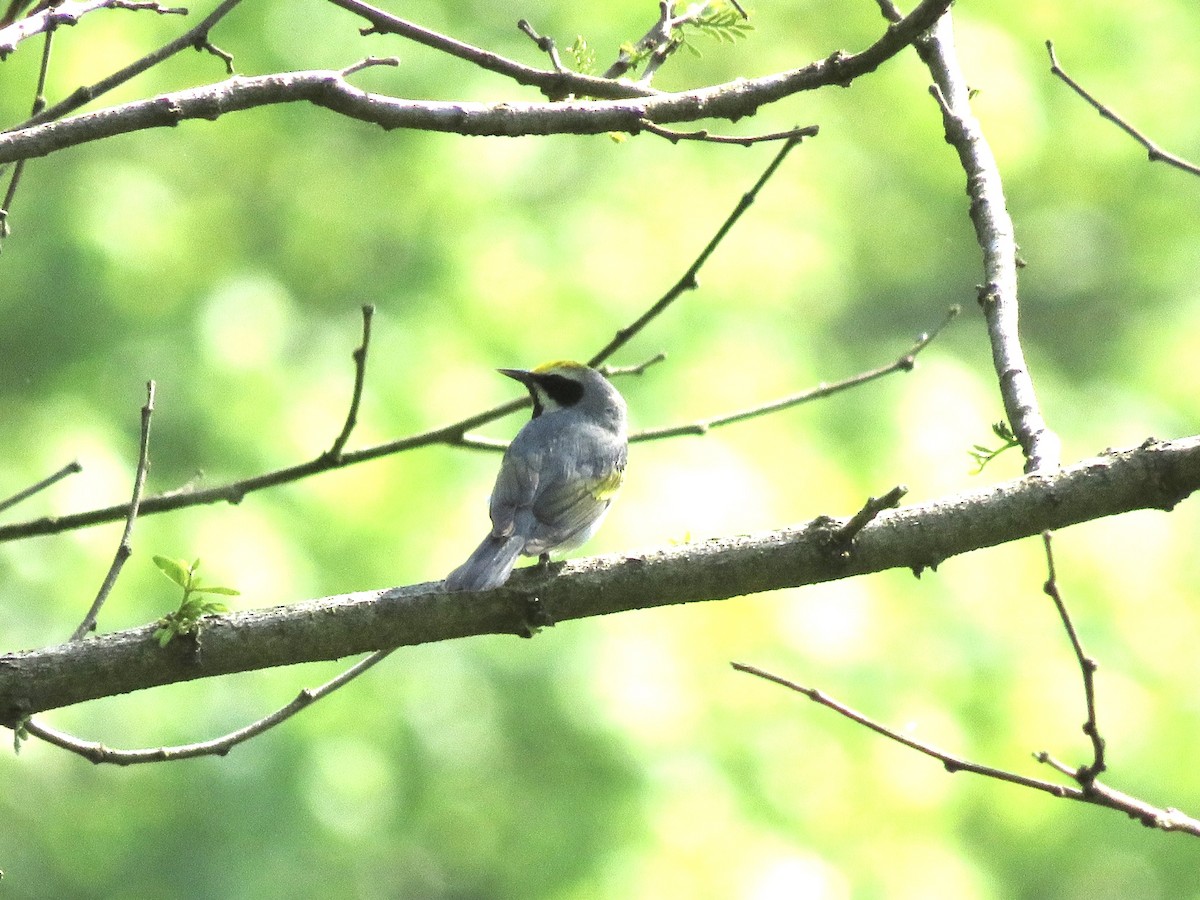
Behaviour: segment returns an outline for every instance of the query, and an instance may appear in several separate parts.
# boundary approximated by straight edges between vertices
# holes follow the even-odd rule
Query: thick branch
[[[718,599],[839,579],[894,568],[909,568],[918,573],[962,553],[1137,509],[1169,509],[1200,488],[1200,436],[1169,442],[1149,441],[1137,448],[1089,459],[1051,474],[1035,474],[947,498],[882,512],[858,534],[849,550],[837,540],[848,520],[822,518],[798,527],[757,535],[715,540],[651,552],[585,560],[543,571],[535,567],[518,572],[504,588],[469,596],[443,593],[437,583],[351,594],[205,619],[199,647],[178,639],[162,649],[152,638],[152,625],[61,646],[0,656],[0,721],[11,725],[36,712],[168,683],[474,635],[522,632],[530,599],[536,597],[552,621],[563,621],[641,608]]]
[[[164,95],[0,135],[0,163],[45,155],[79,144],[149,128],[174,126],[189,119],[213,120],[226,113],[274,104],[304,101],[389,129],[406,128],[473,135],[506,136],[573,134],[638,133],[644,119],[659,125],[710,118],[736,120],[754,114],[762,106],[803,91],[830,85],[844,85],[873,70],[904,48],[948,6],[951,0],[924,0],[910,16],[892,25],[878,41],[859,54],[848,56],[838,53],[803,68],[756,79],[742,80],[692,91],[616,100],[494,104],[414,101],[368,93],[347,83],[344,70],[315,71],[232,78],[220,83]]]

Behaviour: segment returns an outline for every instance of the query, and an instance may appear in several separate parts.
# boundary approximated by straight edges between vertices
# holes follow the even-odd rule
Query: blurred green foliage
[[[497,637],[404,650],[334,697],[221,759],[101,769],[35,741],[0,757],[0,886],[7,897],[366,898],[1200,898],[1191,839],[1154,833],[1111,813],[957,775],[726,665],[735,658],[796,678],[951,751],[1047,778],[1032,751],[1087,762],[1079,673],[1048,599],[1039,541],[953,559],[917,580],[903,571],[779,594],[566,624],[528,641]],[[78,457],[85,470],[6,515],[8,521],[123,501],[131,489],[145,379],[158,380],[148,491],[246,476],[319,454],[338,434],[350,393],[361,303],[379,307],[356,446],[444,424],[514,395],[492,368],[589,355],[672,284],[775,152],[634,138],[477,139],[376,129],[300,105],[262,109],[81,146],[29,164],[0,261],[0,494],[9,495]],[[1018,475],[1019,455],[1005,453],[975,477],[969,453],[1002,414],[974,289],[981,276],[959,170],[912,52],[851,86],[797,97],[734,127],[745,134],[818,122],[821,135],[799,148],[683,299],[620,355],[629,364],[666,349],[669,361],[621,384],[638,427],[675,423],[737,409],[891,360],[956,302],[969,311],[922,356],[916,371],[825,402],[685,440],[634,447],[624,496],[587,552],[631,550],[846,513],[899,481],[916,501]],[[1054,38],[1063,66],[1168,148],[1200,158],[1200,7],[1190,0],[1064,0],[1047,4],[958,3],[957,44],[1003,172],[1024,258],[1022,333],[1048,418],[1065,440],[1066,458],[1200,430],[1200,182],[1159,165],[1049,76],[1043,41]],[[214,581],[239,586],[238,609],[442,577],[480,538],[495,457],[426,449],[251,496],[239,504],[140,519],[132,558],[99,621],[103,631],[152,622],[178,602],[150,561],[154,553],[201,555]],[[1199,510],[1194,499],[1170,514],[1143,513],[1075,528],[1056,538],[1061,587],[1099,670],[1099,708],[1115,784],[1152,802],[1200,813]],[[354,76],[363,86],[407,97],[538,100],[534,93],[394,38],[358,36],[359,21],[329,5],[246,2],[212,35],[246,73],[346,65],[367,54],[400,56],[401,67]],[[122,748],[203,739],[243,725],[339,670],[316,665],[160,689],[52,713],[47,722]],[[0,546],[0,645],[16,649],[60,642],[82,616],[119,540],[120,524]],[[761,3],[750,38],[670,60],[655,82],[669,89],[771,72],[868,44],[884,27],[873,2]],[[545,61],[513,24],[520,15],[564,46],[582,34],[602,67],[652,23],[656,3],[485,4],[405,3],[404,16],[535,65]],[[54,100],[176,35],[179,19],[112,10],[59,33],[48,92]],[[126,85],[105,104],[222,79],[218,60],[190,52]],[[0,66],[0,118],[14,124],[28,113],[39,51],[31,41]],[[516,419],[486,429],[508,437]]]

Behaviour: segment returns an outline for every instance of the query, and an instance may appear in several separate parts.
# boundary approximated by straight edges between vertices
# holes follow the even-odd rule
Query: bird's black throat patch
[[[561,407],[569,407],[575,405],[582,398],[584,391],[584,385],[576,380],[562,375],[550,373],[533,375],[532,381],[545,392],[548,397]],[[531,390],[534,402],[534,409],[533,418],[537,418],[545,411],[536,390]]]

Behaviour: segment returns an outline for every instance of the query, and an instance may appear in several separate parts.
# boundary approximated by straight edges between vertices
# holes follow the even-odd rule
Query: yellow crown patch
[[[535,373],[544,373],[556,369],[583,369],[587,367],[575,361],[567,360],[556,360],[543,363],[530,370]]]

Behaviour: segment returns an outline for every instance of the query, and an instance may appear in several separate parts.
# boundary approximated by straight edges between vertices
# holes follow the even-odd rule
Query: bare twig
[[[1104,118],[1113,123],[1145,148],[1150,162],[1162,162],[1194,175],[1200,175],[1200,166],[1184,158],[1163,149],[1156,143],[1133,126],[1113,110],[1096,98],[1061,68],[1052,41],[1047,40],[1046,45],[1051,65],[1051,73],[1068,85],[1073,91],[1088,103]]]
[[[793,137],[786,141],[752,187],[739,200],[735,207],[705,247],[674,286],[634,322],[618,331],[613,339],[589,360],[588,365],[594,368],[609,358],[687,291],[696,289],[698,285],[696,277],[699,271],[744,213],[750,208],[759,193],[788,155],[801,141],[801,137]]]
[[[98,742],[85,741],[32,720],[26,720],[21,726],[24,731],[97,764],[106,763],[124,766],[135,764],[179,760],[211,755],[224,756],[235,746],[261,734],[280,724],[348,683],[391,654],[394,650],[383,650],[373,653],[329,681],[314,689],[304,689],[287,705],[241,729],[212,740],[177,746],[127,750],[115,749]]]
[[[489,104],[470,102],[416,101],[368,93],[345,82],[342,70],[324,70],[235,78],[216,84],[169,93],[46,124],[32,124],[0,134],[0,163],[44,155],[91,141],[150,128],[173,126],[192,119],[214,120],[224,114],[273,104],[305,101],[387,129],[406,128],[472,135],[518,136],[522,135],[634,133],[644,120],[666,124],[711,118],[736,119],[751,115],[763,106],[803,91],[829,85],[844,85],[873,70],[906,46],[952,0],[923,0],[916,10],[861,53],[849,55],[839,53],[805,67],[778,74],[675,93],[658,93],[616,100]],[[552,79],[568,78],[566,74],[544,73]]]
[[[885,510],[897,507],[900,501],[909,491],[906,485],[897,485],[880,497],[869,497],[863,507],[836,532],[835,545],[842,549],[842,553],[848,553],[856,536]]]
[[[1026,472],[1045,471],[1059,465],[1062,444],[1043,417],[1019,338],[1018,323],[1017,252],[1012,220],[1008,213],[998,165],[977,119],[970,110],[969,90],[956,56],[951,18],[947,12],[914,46],[935,79],[931,91],[942,111],[947,141],[955,148],[967,177],[967,190],[971,199],[970,214],[984,258],[985,285],[980,286],[978,297],[988,325],[994,365],[1008,420],[1026,455]],[[885,13],[890,4],[882,2]]]
[[[130,540],[138,512],[149,464],[149,442],[151,419],[154,407],[155,382],[150,380],[147,384],[147,400],[141,411],[141,433],[139,455],[134,483],[132,499],[128,509],[124,530],[111,566],[91,606],[80,624],[71,635],[72,642],[80,640],[95,627],[97,617],[113,588],[124,564],[133,551]]]
[[[46,31],[31,114],[36,116],[45,106],[45,87],[49,69],[54,32],[53,26],[48,26]],[[3,201],[0,205],[0,249],[3,241],[10,233],[8,218],[25,168],[26,160],[18,160],[15,165]]]
[[[915,357],[958,315],[959,307],[950,307],[945,318],[932,332],[922,334],[910,349],[890,364],[866,371],[836,382],[825,384],[740,411],[678,425],[640,431],[630,436],[630,443],[662,439],[682,435],[703,435],[713,428],[747,420],[772,413],[834,394],[901,371],[911,371],[915,365]]]
[[[340,75],[344,78],[366,69],[380,66],[393,67],[397,67],[401,64],[398,57],[372,57],[367,57],[340,70]]]
[[[840,702],[818,689],[805,686],[752,665],[732,661],[731,668],[777,684],[801,694],[816,703],[834,711],[848,719],[894,741],[940,761],[950,773],[965,771],[1044,791],[1058,797],[1069,796],[1074,789],[1054,783],[1032,778],[1004,770],[978,764],[950,754],[932,745],[907,736]]]
[[[355,378],[350,405],[343,428],[331,447],[323,456],[337,460],[341,458],[343,450],[357,422],[357,416],[365,381],[366,365],[371,333],[371,325],[375,310],[374,304],[365,304],[362,308],[362,342],[352,355],[355,365]]]
[[[196,489],[191,486],[144,498],[139,515],[143,516],[192,506],[223,502],[237,503],[249,493],[302,479],[319,473],[421,447],[440,444],[487,450],[503,449],[507,443],[468,434],[471,430],[529,405],[529,397],[524,397],[498,406],[442,428],[355,451],[334,453],[327,451],[310,461],[227,484],[204,489]],[[634,323],[618,332],[616,337],[588,362],[596,368],[669,306],[683,291],[695,288],[697,272],[745,211],[791,149],[801,140],[795,137],[786,142],[749,192],[741,198],[737,206],[677,284]],[[126,515],[129,507],[122,504],[59,517],[48,517],[0,527],[0,542],[39,535],[59,533],[119,519]],[[765,414],[765,409],[759,412],[745,411],[729,421]],[[670,433],[698,433],[696,424]],[[788,398],[781,406],[792,405],[804,399]],[[827,394],[842,388],[838,384],[822,390]],[[366,372],[356,370],[356,392],[358,377]],[[726,423],[713,421],[707,427]]]
[[[1053,601],[1073,648],[1081,673],[1084,691],[1087,717],[1082,730],[1090,739],[1093,750],[1093,762],[1070,773],[1086,791],[1106,769],[1105,754],[1105,743],[1099,731],[1096,709],[1094,680],[1098,665],[1097,661],[1086,654],[1065,604],[1058,589],[1056,573],[1052,549],[1051,531],[1044,531],[1042,535],[1046,555],[1048,574],[1043,590]]]
[[[329,450],[309,461],[214,487],[198,489],[192,485],[143,498],[139,515],[144,516],[195,506],[222,502],[239,503],[247,494],[296,481],[321,473],[426,446],[445,445],[485,451],[504,451],[508,442],[469,433],[474,429],[528,406],[530,398],[524,397],[492,408],[447,426],[377,445],[333,455]],[[952,307],[941,324],[930,333],[923,334],[907,352],[890,364],[751,408],[687,424],[640,431],[630,436],[630,442],[656,440],[683,435],[702,435],[714,428],[764,415],[834,394],[899,371],[910,371],[915,363],[915,358],[957,314],[958,308]],[[0,526],[0,543],[36,536],[61,533],[121,519],[128,514],[129,504],[119,504],[57,517],[46,517]],[[640,371],[665,356],[660,354],[629,370]],[[620,375],[624,370],[617,368],[608,371]]]
[[[531,67],[400,18],[360,0],[329,0],[332,4],[357,15],[371,23],[369,28],[362,29],[362,34],[394,34],[511,79],[518,84],[537,87],[552,101],[574,94],[613,99],[651,95],[656,92],[644,87],[581,74],[564,69],[552,72]]]
[[[59,26],[73,26],[85,15],[100,9],[150,10],[163,14],[187,15],[187,10],[180,8],[169,8],[157,3],[137,3],[126,0],[70,0],[66,2],[45,4],[43,8],[19,19],[0,22],[0,61],[13,52],[19,43],[40,33],[49,33]]]
[[[41,111],[22,124],[0,134],[0,142],[4,139],[2,134],[9,134],[43,125],[60,119],[181,51],[189,48],[206,49],[225,60],[227,70],[232,74],[229,55],[217,50],[208,40],[208,34],[215,24],[239,4],[242,0],[224,0],[213,11],[195,26],[158,49],[94,84],[78,88],[62,101]]]
[[[650,367],[666,360],[668,356],[664,350],[638,364],[623,366],[601,365],[597,369],[608,378],[618,376],[631,375],[640,376]]]
[[[555,71],[559,73],[566,71],[558,52],[554,39],[549,36],[539,35],[528,20],[521,18],[517,23],[517,27],[533,41],[540,51],[547,54]]]
[[[443,445],[471,447],[474,443],[463,438],[468,431],[529,405],[528,396],[495,407],[440,428],[353,451],[324,452],[309,461],[214,487],[198,488],[193,484],[142,498],[138,512],[140,517],[184,508],[221,502],[237,503],[250,493],[299,480],[314,475],[421,447]],[[131,508],[129,504],[118,504],[63,516],[48,517],[0,526],[0,542],[69,531],[126,518]],[[356,367],[356,391],[358,374]]]
[[[735,136],[715,135],[704,129],[691,132],[685,132],[664,128],[647,121],[641,124],[641,129],[664,138],[675,144],[681,141],[698,141],[710,143],[729,144],[747,147],[757,143],[813,137],[819,133],[819,126],[813,125],[793,128],[786,131],[747,136]]]
[[[1147,826],[1166,831],[1177,831],[1200,837],[1200,822],[1173,808],[1158,808],[1129,795],[1093,781],[1087,789],[1063,785],[1029,777],[1010,771],[980,764],[955,756],[928,743],[913,739],[872,719],[816,689],[804,686],[754,666],[733,661],[732,668],[788,688],[887,738],[937,760],[952,774],[963,771],[1037,790],[1062,799],[1069,799],[1113,809],[1126,814]],[[1065,774],[1075,776],[1073,770],[1049,759],[1042,759],[1042,753],[1038,760],[1048,762]]]
[[[80,464],[77,460],[69,463],[53,474],[31,486],[22,490],[0,502],[0,512],[9,509],[70,475],[83,471]]]

